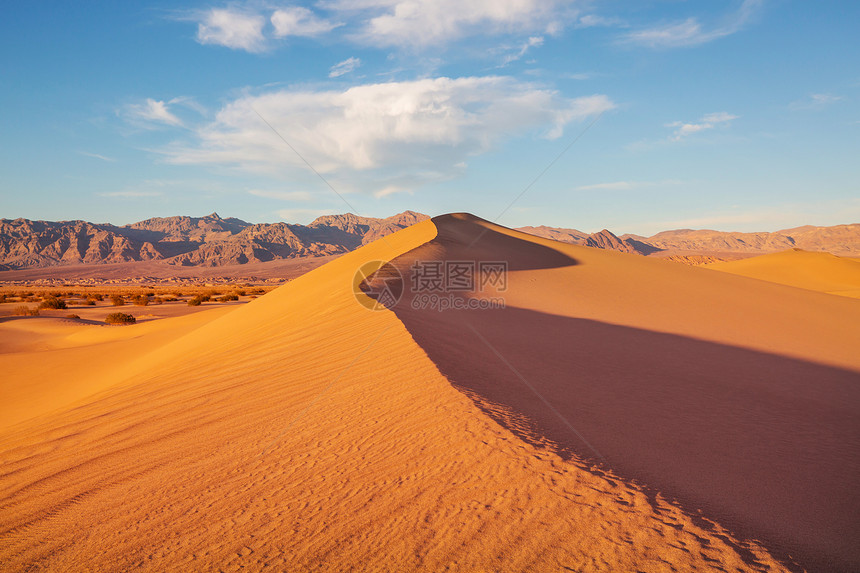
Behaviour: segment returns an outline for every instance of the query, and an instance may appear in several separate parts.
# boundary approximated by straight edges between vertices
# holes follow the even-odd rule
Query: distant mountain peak
[[[589,235],[573,229],[545,227],[523,227],[518,230],[546,238],[568,243],[648,255],[663,251],[663,256],[686,253],[699,258],[705,253],[742,253],[747,255],[762,254],[796,248],[813,251],[822,251],[844,256],[860,256],[860,224],[849,224],[821,227],[808,225],[774,232],[745,233],[695,229],[679,229],[662,231],[649,237],[626,234],[619,237],[606,229]]]
[[[81,221],[48,222],[23,219],[0,220],[0,268],[9,270],[60,265],[113,263],[154,260],[182,266],[222,266],[303,257],[323,256],[348,252],[366,243],[411,225],[428,216],[410,211],[383,219],[363,217],[350,213],[320,217],[308,226],[287,223],[251,224],[236,218],[222,218],[217,212],[201,217],[180,216],[156,217],[119,227],[107,224],[94,224]]]

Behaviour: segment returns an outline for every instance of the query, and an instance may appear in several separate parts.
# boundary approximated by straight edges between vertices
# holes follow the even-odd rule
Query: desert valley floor
[[[461,214],[426,220],[336,258],[253,301],[120,328],[42,317],[0,321],[0,571],[591,571],[860,571],[860,495],[860,261],[794,251],[701,267],[542,239]],[[356,270],[373,261],[390,261],[409,286],[417,261],[507,261],[507,290],[468,296],[504,298],[504,310],[417,310],[408,287],[396,307],[371,312],[374,301],[357,291]]]

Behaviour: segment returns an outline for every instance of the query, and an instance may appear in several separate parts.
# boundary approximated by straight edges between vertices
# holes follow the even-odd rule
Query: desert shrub
[[[88,294],[88,298],[97,301],[102,301],[104,300],[104,296],[100,293],[93,293],[89,295]]]
[[[190,306],[200,306],[203,301],[201,297],[197,296],[187,301],[187,305]]]
[[[155,296],[152,301],[153,303],[154,304],[159,305],[163,303],[163,298],[159,296]]]
[[[95,306],[96,303],[95,300],[91,299],[92,298],[87,298],[81,302],[82,305],[89,306]]]
[[[61,299],[51,296],[47,296],[39,305],[38,309],[66,309],[67,307],[66,303]]]
[[[122,313],[116,312],[118,313],[112,313],[107,315],[105,319],[105,323],[110,324],[134,324],[136,321],[135,317],[129,314]]]
[[[217,299],[218,302],[223,302],[234,301],[238,300],[238,296],[237,295],[232,293],[229,293],[222,296]]]
[[[118,295],[115,295],[111,296],[111,301],[114,307],[115,306],[121,306],[125,305],[125,300],[122,296]]]
[[[68,314],[67,316],[66,314],[66,318],[71,319],[80,319],[80,316],[76,314]]]
[[[28,295],[21,300],[24,302],[38,302],[41,300],[40,299],[34,296],[30,295]]]
[[[244,290],[237,290],[236,293],[237,296],[244,296],[246,295],[246,291]]]
[[[180,299],[174,296],[164,296],[166,297],[161,297],[162,302],[174,302]]]
[[[133,297],[132,300],[133,304],[140,306],[146,306],[150,303],[148,294],[141,294]]]
[[[13,315],[20,316],[39,316],[39,309],[33,309],[25,305],[21,306],[17,307],[13,310]]]
[[[0,294],[0,303],[6,303],[7,301],[7,295],[5,294]]]

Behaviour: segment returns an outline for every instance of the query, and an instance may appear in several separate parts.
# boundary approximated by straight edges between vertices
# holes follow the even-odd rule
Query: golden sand
[[[463,316],[369,310],[355,301],[354,271],[370,260],[392,260],[399,266],[422,254],[513,260],[507,309],[476,320],[472,325],[486,341],[500,346],[548,341],[534,330],[546,316],[603,322],[611,327],[699,341],[807,362],[856,376],[860,366],[843,338],[858,334],[860,309],[855,301],[637,257],[559,244],[499,228],[467,251],[463,242],[486,224],[467,217],[445,217],[415,225],[339,258],[246,305],[122,328],[70,327],[30,319],[0,323],[0,344],[17,337],[23,342],[0,353],[5,425],[0,434],[0,570],[105,571],[273,570],[278,571],[561,571],[784,570],[780,562],[758,544],[743,542],[690,507],[670,506],[653,488],[632,486],[625,472],[649,457],[646,452],[626,465],[609,442],[603,471],[592,470],[588,452],[576,453],[534,407],[534,396],[500,376],[511,371],[458,322]],[[533,365],[512,347],[504,350],[514,366],[538,382],[543,367],[548,390],[567,409],[559,373],[574,367],[563,345],[549,345]],[[623,383],[648,386],[659,399],[663,380],[633,369],[646,363],[614,360]],[[467,370],[498,375],[502,392],[493,403],[480,374],[471,382],[448,370],[461,359]],[[774,324],[736,325],[720,306],[728,303],[738,316],[766,304],[756,317]],[[839,566],[858,562],[837,542],[823,550]],[[622,343],[644,339],[635,336],[610,349],[613,357],[627,354]],[[680,464],[657,449],[653,463]],[[608,415],[603,433],[611,436],[613,423],[630,430]],[[561,341],[588,349],[588,338]],[[645,352],[666,352],[659,343]],[[679,482],[690,482],[682,466]]]

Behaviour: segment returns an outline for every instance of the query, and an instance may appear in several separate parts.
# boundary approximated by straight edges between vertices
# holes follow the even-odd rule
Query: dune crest
[[[428,259],[461,260],[505,254],[509,267],[505,310],[416,310],[408,299],[394,309],[416,340],[446,376],[488,414],[526,440],[536,443],[548,440],[575,457],[588,459],[678,500],[691,511],[700,511],[746,538],[760,539],[782,556],[792,556],[812,570],[853,570],[860,560],[854,541],[860,510],[853,492],[860,467],[860,362],[856,342],[860,337],[860,306],[854,301],[650,259],[543,240],[458,214],[433,219],[440,231],[435,239],[395,260],[408,283],[415,262]]]
[[[147,355],[147,366],[121,375],[121,382],[71,406],[0,429],[0,569],[117,571],[135,568],[154,571],[211,570],[429,570],[474,571],[570,570],[786,570],[757,544],[739,543],[718,526],[712,526],[611,476],[590,472],[585,464],[559,456],[553,449],[520,439],[520,433],[494,421],[498,412],[530,422],[520,403],[476,403],[444,376],[446,364],[423,340],[424,331],[402,318],[400,302],[393,311],[368,311],[356,289],[355,271],[371,261],[404,261],[419,255],[452,256],[451,246],[487,232],[468,253],[475,257],[509,257],[512,277],[587,269],[590,259],[579,251],[560,251],[552,241],[523,241],[522,234],[462,216],[416,224],[337,259],[252,302],[189,330]],[[470,348],[466,330],[453,333]],[[470,365],[480,367],[478,354],[468,357]]]

